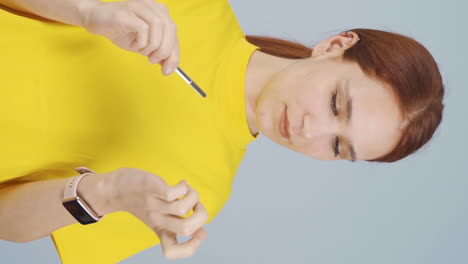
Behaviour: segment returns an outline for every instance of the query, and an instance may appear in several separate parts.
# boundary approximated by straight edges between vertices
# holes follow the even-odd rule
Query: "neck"
[[[271,78],[289,64],[292,60],[279,57],[267,54],[257,50],[252,55],[247,66],[245,86],[246,114],[249,128],[252,135],[256,136],[259,132],[256,120],[256,108],[257,102],[264,89]]]

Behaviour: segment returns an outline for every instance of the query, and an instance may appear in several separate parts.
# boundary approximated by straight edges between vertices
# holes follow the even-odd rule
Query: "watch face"
[[[84,225],[94,223],[98,221],[94,220],[92,216],[88,214],[84,208],[80,203],[78,198],[78,200],[72,200],[64,202],[63,203],[64,206],[71,214],[77,221]]]

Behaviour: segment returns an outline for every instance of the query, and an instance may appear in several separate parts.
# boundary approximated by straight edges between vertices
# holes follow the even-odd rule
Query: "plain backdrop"
[[[323,1],[299,0],[280,1],[274,0],[231,0],[231,4],[246,34],[268,35],[298,41],[310,46],[344,30],[361,27],[392,31],[415,38],[430,51],[440,67],[446,88],[445,107],[443,122],[433,138],[421,151],[399,162],[387,164],[359,162],[353,164],[345,161],[331,162],[317,161],[277,145],[262,135],[250,145],[236,177],[231,198],[217,217],[206,228],[209,235],[192,258],[171,261],[163,258],[160,244],[139,253],[120,263],[198,263],[249,264],[253,263],[388,264],[429,264],[442,263],[459,264],[468,263],[468,176],[467,107],[468,93],[466,68],[468,35],[466,31],[468,3],[461,0],[432,1],[414,0],[379,1],[375,0],[345,0]],[[0,263],[61,263],[51,239],[47,237],[29,243],[21,244],[0,241]]]

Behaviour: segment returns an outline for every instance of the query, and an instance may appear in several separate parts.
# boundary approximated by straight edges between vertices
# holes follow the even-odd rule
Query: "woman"
[[[26,7],[4,2],[8,6],[68,24],[54,22],[8,10],[0,14],[0,24],[7,40],[2,43],[2,83],[5,99],[2,105],[2,145],[5,149],[1,174],[4,187],[0,191],[2,220],[1,238],[24,243],[51,234],[63,263],[115,263],[160,242],[167,258],[187,257],[193,254],[206,234],[201,226],[214,218],[228,199],[235,174],[249,144],[261,133],[281,145],[314,158],[328,160],[334,159],[396,161],[414,152],[428,141],[441,120],[443,87],[437,65],[424,47],[408,37],[376,30],[354,29],[323,40],[311,50],[298,44],[244,35],[227,1],[200,0],[186,1],[127,1],[112,3],[82,2],[77,9],[78,1],[61,1],[62,6],[48,6],[45,0],[32,2]],[[64,187],[78,166],[86,166],[100,173],[82,178],[78,190],[82,196],[103,219],[92,225],[80,225],[60,204]],[[179,64],[208,95],[203,99],[175,75],[163,76],[147,61],[158,62],[171,73]],[[189,242],[177,245],[176,236],[181,234],[194,236]],[[183,219],[193,206],[193,214]],[[169,17],[177,27],[171,29]]]

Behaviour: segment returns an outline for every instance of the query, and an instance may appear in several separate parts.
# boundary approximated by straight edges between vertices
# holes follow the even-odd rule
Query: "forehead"
[[[399,139],[400,135],[400,125],[402,121],[400,114],[399,107],[390,86],[376,79],[367,76],[361,72],[345,78],[345,83],[348,81],[349,92],[352,99],[352,117],[349,129],[348,137],[353,145],[357,155],[357,159],[362,160],[374,159],[391,152]]]

